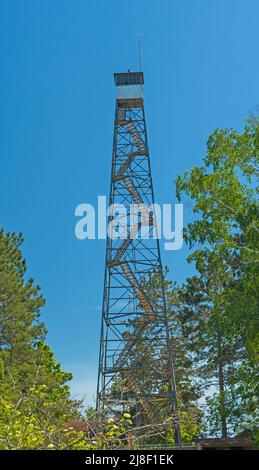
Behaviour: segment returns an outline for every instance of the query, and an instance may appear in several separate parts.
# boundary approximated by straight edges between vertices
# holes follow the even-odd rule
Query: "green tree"
[[[42,296],[39,292],[40,288],[34,284],[32,278],[25,282],[24,278],[26,270],[26,263],[20,250],[20,246],[23,240],[22,235],[10,234],[5,235],[3,229],[0,229],[0,268],[1,278],[0,301],[0,340],[1,350],[8,350],[18,360],[21,351],[28,349],[39,340],[44,338],[46,331],[43,323],[39,321],[39,311],[45,302]]]
[[[197,320],[193,325],[192,333],[196,339],[193,348],[200,365],[200,372],[203,379],[212,381],[212,391],[216,377],[217,389],[213,394],[211,390],[207,402],[209,413],[208,420],[214,433],[220,430],[224,437],[230,429],[234,431],[243,427],[255,425],[255,382],[252,378],[256,372],[256,355],[258,351],[258,255],[259,251],[258,226],[258,212],[256,182],[256,172],[258,168],[258,119],[253,119],[245,128],[243,134],[233,130],[217,130],[208,138],[207,153],[202,166],[194,168],[176,181],[177,195],[180,202],[184,195],[193,200],[193,211],[196,217],[185,229],[184,236],[192,252],[187,261],[195,263],[198,275],[182,287],[182,295],[190,315],[195,315]]]
[[[26,270],[26,264],[20,249],[23,236],[14,234],[5,234],[1,228],[0,233],[0,338],[0,384],[3,412],[0,417],[0,424],[2,436],[9,430],[8,440],[11,449],[15,445],[12,436],[15,440],[15,425],[12,429],[12,421],[19,415],[25,427],[35,422],[42,433],[48,435],[48,428],[54,426],[61,426],[78,413],[78,404],[71,400],[68,382],[73,376],[69,373],[63,372],[53,356],[52,352],[45,342],[46,327],[40,320],[40,308],[46,303],[39,292],[40,288],[34,284],[33,279],[25,280]]]

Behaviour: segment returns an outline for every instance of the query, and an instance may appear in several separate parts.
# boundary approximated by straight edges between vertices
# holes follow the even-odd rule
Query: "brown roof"
[[[253,445],[252,434],[250,431],[246,430],[236,436],[227,438],[212,438],[202,439],[197,443],[203,448],[218,448],[225,449],[234,448],[238,448],[253,449],[254,447]]]

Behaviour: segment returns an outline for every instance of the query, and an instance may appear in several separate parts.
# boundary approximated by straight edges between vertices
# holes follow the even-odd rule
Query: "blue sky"
[[[86,394],[89,403],[95,394],[104,267],[105,241],[78,241],[74,235],[76,205],[83,202],[96,204],[97,196],[108,194],[112,146],[114,110],[114,94],[113,73],[138,68],[137,33],[141,33],[145,79],[145,104],[156,202],[175,202],[173,182],[177,175],[200,163],[205,154],[207,137],[216,128],[232,127],[242,129],[246,117],[258,104],[259,63],[258,58],[259,30],[259,0],[126,0],[2,0],[0,6],[0,224],[8,231],[21,231],[25,238],[23,251],[28,263],[29,273],[41,287],[47,303],[42,313],[48,329],[48,342],[64,369],[72,371],[74,376],[72,387],[73,394]],[[180,282],[193,270],[185,261],[187,250],[176,252],[162,252],[163,263],[169,266],[172,278]],[[185,220],[192,216],[190,204],[185,210]]]

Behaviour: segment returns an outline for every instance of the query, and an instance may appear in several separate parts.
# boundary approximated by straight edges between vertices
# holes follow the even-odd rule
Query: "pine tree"
[[[0,428],[3,434],[1,438],[5,439],[5,433],[9,433],[7,441],[15,448],[15,434],[13,418],[17,415],[7,412],[13,409],[21,418],[25,425],[36,423],[48,442],[49,433],[53,426],[61,427],[70,419],[78,414],[78,404],[70,400],[70,391],[67,383],[72,377],[70,373],[63,372],[60,366],[55,360],[52,352],[45,342],[46,329],[40,318],[40,310],[45,302],[40,292],[39,286],[35,285],[32,279],[25,281],[26,269],[26,264],[20,249],[23,236],[14,234],[5,234],[1,228],[0,233],[0,390],[2,413],[2,419],[0,416]],[[24,445],[20,441],[19,445]]]

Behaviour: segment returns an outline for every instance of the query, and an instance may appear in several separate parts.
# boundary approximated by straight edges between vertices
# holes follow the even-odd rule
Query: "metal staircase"
[[[133,122],[130,121],[126,123],[126,126],[133,139],[134,142],[139,151],[139,152],[143,153],[146,151],[145,146],[145,142],[143,142],[143,141]]]
[[[113,181],[117,181],[123,179],[125,173],[130,166],[136,156],[140,154],[137,152],[133,152],[129,154],[127,159],[125,161],[121,166],[117,173],[113,176]]]
[[[126,262],[121,265],[121,269],[125,277],[126,277],[130,284],[132,288],[140,303],[140,306],[148,313],[153,313],[153,308],[139,284],[132,270],[127,262]],[[149,315],[148,320],[150,320],[150,316]]]
[[[141,222],[137,222],[133,227],[127,237],[118,249],[115,256],[114,257],[110,262],[109,260],[109,266],[114,266],[120,264],[122,260],[122,258],[124,254],[129,247],[132,242],[132,240],[136,235],[138,231],[141,227]]]
[[[126,176],[123,180],[123,182],[125,186],[130,193],[132,198],[133,203],[137,205],[143,204],[143,201],[131,178],[132,177]]]

